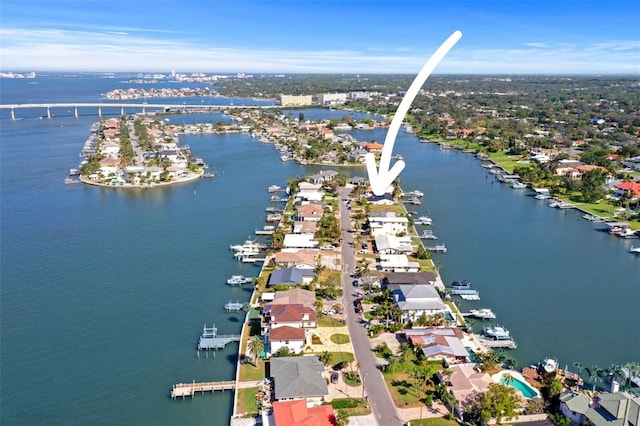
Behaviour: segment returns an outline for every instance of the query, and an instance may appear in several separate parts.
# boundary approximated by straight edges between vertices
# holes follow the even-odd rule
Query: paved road
[[[360,315],[355,313],[353,305],[353,293],[356,288],[352,286],[352,280],[351,276],[355,271],[355,262],[354,237],[351,226],[350,215],[344,200],[348,198],[351,189],[341,188],[339,192],[340,200],[340,216],[342,235],[342,271],[344,287],[343,301],[350,335],[353,343],[356,358],[360,363],[360,370],[363,377],[365,394],[367,396],[377,423],[382,426],[403,425],[397,413],[393,402],[381,373],[376,364],[375,358],[370,346],[367,331]]]

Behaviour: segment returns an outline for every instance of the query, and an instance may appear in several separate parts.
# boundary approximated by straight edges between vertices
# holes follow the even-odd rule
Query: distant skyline
[[[186,0],[182,1],[120,0],[104,1],[90,0],[0,0],[0,72],[56,71],[143,72],[270,73],[417,73],[432,53],[455,30],[461,30],[464,36],[435,70],[435,74],[640,74],[640,7],[636,1],[555,0],[398,1],[354,0],[252,0]]]

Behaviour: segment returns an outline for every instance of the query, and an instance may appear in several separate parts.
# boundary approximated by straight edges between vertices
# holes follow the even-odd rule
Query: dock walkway
[[[193,397],[196,392],[214,392],[217,390],[235,390],[235,381],[205,382],[194,382],[190,383],[179,383],[174,385],[171,391],[171,398],[174,399],[187,396]]]

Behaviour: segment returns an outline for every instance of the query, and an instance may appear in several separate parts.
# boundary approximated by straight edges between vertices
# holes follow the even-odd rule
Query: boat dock
[[[447,249],[445,245],[444,244],[434,245],[436,246],[425,247],[429,250],[433,252],[439,252],[446,253],[447,251]]]
[[[199,340],[198,346],[198,350],[220,349],[224,349],[227,344],[233,342],[239,342],[241,337],[240,335],[217,335],[217,329],[214,324],[212,327],[207,327],[206,324],[203,327],[203,332]]]
[[[510,339],[495,340],[486,338],[486,337],[480,335],[476,335],[476,336],[482,345],[488,348],[501,348],[516,349],[517,345],[515,341]]]
[[[260,230],[256,229],[255,232],[256,235],[272,235],[275,231],[275,226],[267,225],[265,225],[262,230]]]
[[[459,296],[465,300],[480,300],[480,298],[478,290],[467,288],[453,288],[447,287],[446,290],[451,294]]]
[[[244,304],[238,301],[234,302],[230,301],[225,304],[224,307],[227,312],[238,312],[243,309]]]
[[[217,390],[235,390],[235,381],[205,382],[194,382],[190,383],[180,383],[173,385],[171,392],[171,398],[174,399],[187,396],[193,397],[196,392],[214,392]]]
[[[253,257],[249,255],[245,255],[247,256],[243,256],[239,257],[239,260],[244,263],[249,263],[264,262],[266,261],[266,257],[262,257],[258,258],[259,257]]]

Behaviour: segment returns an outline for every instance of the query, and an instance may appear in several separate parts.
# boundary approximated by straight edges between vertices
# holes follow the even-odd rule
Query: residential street
[[[350,213],[344,200],[348,199],[350,191],[347,187],[338,190],[340,198],[340,216],[342,235],[342,251],[343,299],[347,324],[354,348],[356,358],[359,363],[366,395],[371,406],[373,414],[379,425],[402,425],[403,421],[399,417],[381,373],[377,366],[374,354],[370,347],[368,336],[360,315],[355,313],[353,304],[354,296],[354,289],[351,284],[353,280],[352,275],[355,271],[355,258],[354,241],[350,218]]]

